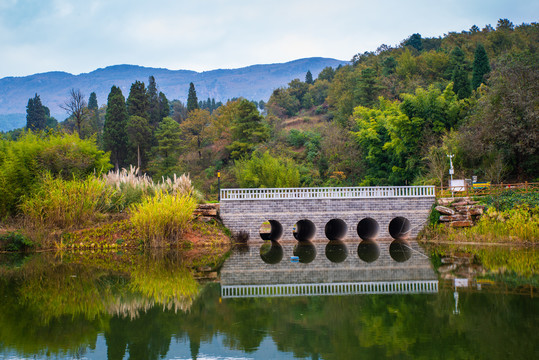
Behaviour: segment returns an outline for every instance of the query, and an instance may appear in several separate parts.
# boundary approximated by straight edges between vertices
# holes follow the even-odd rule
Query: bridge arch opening
[[[371,240],[363,240],[358,246],[357,252],[360,259],[367,263],[371,263],[375,261],[379,258],[380,254],[380,247],[375,241]]]
[[[412,255],[412,250],[408,242],[402,239],[398,239],[393,241],[390,245],[389,249],[390,255],[392,259],[398,262],[404,262],[410,259]]]
[[[368,217],[363,219],[358,223],[357,228],[357,233],[359,237],[363,240],[375,240],[379,232],[379,225],[377,221],[372,218]]]
[[[325,255],[331,262],[336,263],[341,263],[347,258],[348,254],[348,250],[345,244],[342,240],[332,240],[328,242],[325,248]]]
[[[294,247],[293,251],[293,255],[298,257],[300,263],[310,263],[315,259],[317,254],[315,245],[309,241],[299,241]]]
[[[411,225],[409,220],[404,217],[399,216],[393,219],[389,224],[389,233],[393,238],[398,240],[407,238],[411,229]]]
[[[270,264],[277,264],[282,260],[284,252],[282,247],[279,243],[275,241],[271,241],[270,243],[265,243],[261,246],[260,251],[260,256],[265,263]]]
[[[282,237],[283,233],[283,227],[279,221],[274,220],[270,220],[261,224],[259,231],[260,236],[263,240],[278,241]]]
[[[346,236],[347,230],[347,225],[342,219],[334,218],[327,222],[325,226],[325,234],[327,238],[331,241],[338,240],[342,240]]]
[[[293,231],[293,235],[296,240],[300,241],[310,241],[314,236],[316,232],[316,228],[313,222],[307,219],[302,219],[297,222],[294,227]]]

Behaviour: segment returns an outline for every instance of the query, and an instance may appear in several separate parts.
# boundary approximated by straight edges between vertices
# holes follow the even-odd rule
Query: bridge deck
[[[281,188],[231,189],[221,189],[220,194],[221,201],[240,200],[276,200],[299,199],[347,199],[370,198],[380,198],[435,197],[435,186],[385,186],[383,187],[327,187],[305,188]]]

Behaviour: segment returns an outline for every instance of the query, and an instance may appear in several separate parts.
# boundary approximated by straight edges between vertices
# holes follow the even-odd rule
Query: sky
[[[75,74],[85,73],[111,65],[129,64],[178,70],[182,69],[200,71],[241,67],[257,64],[279,63],[307,57],[323,57],[350,60],[354,54],[375,50],[380,44],[397,45],[413,33],[419,33],[424,37],[439,37],[449,32],[467,30],[475,24],[481,28],[490,23],[494,28],[499,18],[507,18],[516,25],[538,21],[539,1],[535,0],[378,0],[143,0],[0,0],[0,78],[8,76],[22,76],[51,71],[63,71]]]

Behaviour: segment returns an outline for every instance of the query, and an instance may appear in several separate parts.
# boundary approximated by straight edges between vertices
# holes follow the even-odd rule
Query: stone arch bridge
[[[220,216],[224,223],[234,234],[243,231],[248,233],[251,240],[259,239],[266,240],[310,240],[314,239],[343,240],[351,240],[361,238],[362,240],[415,238],[426,223],[435,199],[435,186],[393,186],[386,187],[284,188],[250,189],[221,189],[220,194]]]

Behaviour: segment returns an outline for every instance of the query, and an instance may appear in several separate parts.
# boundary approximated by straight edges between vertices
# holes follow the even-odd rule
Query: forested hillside
[[[251,101],[241,98],[222,103],[213,98],[197,99],[197,83],[192,83],[186,95],[188,101],[169,101],[152,75],[147,82],[135,81],[128,92],[113,85],[106,103],[99,107],[94,94],[72,110],[70,119],[59,125],[61,130],[78,132],[84,138],[94,136],[103,150],[111,152],[111,162],[118,168],[132,164],[156,178],[177,173],[189,173],[198,187],[211,197],[216,197],[218,171],[222,175],[221,186],[261,187],[302,186],[446,184],[449,165],[448,154],[454,154],[455,178],[468,178],[476,174],[481,181],[537,180],[539,176],[539,52],[539,25],[535,23],[515,26],[507,19],[500,19],[495,29],[490,26],[445,35],[438,38],[424,38],[419,34],[413,34],[394,47],[382,45],[375,51],[355,55],[350,65],[324,68],[316,77],[309,71],[283,88],[274,89],[267,103]],[[29,113],[27,126],[38,130],[54,126],[43,110],[37,122]],[[3,135],[9,139],[17,139],[18,131]]]

